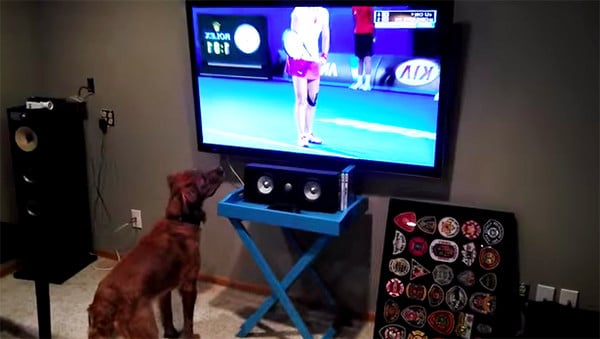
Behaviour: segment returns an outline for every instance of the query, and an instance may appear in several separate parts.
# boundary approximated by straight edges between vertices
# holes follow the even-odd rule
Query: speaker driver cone
[[[38,144],[38,140],[37,135],[31,128],[24,126],[17,128],[15,135],[15,141],[20,149],[26,152],[30,152],[36,149]]]
[[[309,181],[305,183],[304,188],[304,195],[308,200],[313,201],[318,200],[321,195],[321,187],[319,183],[315,181]]]
[[[271,177],[264,175],[258,179],[257,184],[258,191],[262,194],[270,194],[273,190],[273,181]]]

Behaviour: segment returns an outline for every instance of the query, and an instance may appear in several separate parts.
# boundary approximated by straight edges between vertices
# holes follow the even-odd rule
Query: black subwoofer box
[[[29,109],[25,106],[7,108],[13,174],[18,212],[17,253],[22,269],[14,274],[16,278],[29,280],[44,279],[51,283],[61,284],[97,258],[93,253],[93,244],[91,218],[89,200],[85,137],[83,123],[86,118],[86,103],[70,103],[63,99],[49,99],[53,103],[52,108]]]
[[[269,205],[270,208],[296,212],[301,210],[333,213],[340,210],[340,171],[312,169],[254,163],[250,163],[245,166],[244,177],[244,201]]]

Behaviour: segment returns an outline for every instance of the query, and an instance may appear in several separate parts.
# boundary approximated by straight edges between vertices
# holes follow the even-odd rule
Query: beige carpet
[[[86,338],[87,330],[87,316],[86,309],[92,298],[99,281],[115,262],[107,259],[100,259],[87,267],[62,285],[50,285],[51,321],[53,338],[61,339],[78,339]],[[264,296],[247,293],[217,285],[201,283],[194,315],[194,329],[205,339],[235,338],[240,326],[245,320],[263,301]],[[34,285],[32,281],[18,280],[9,275],[0,279],[0,339],[37,338],[38,334]],[[276,308],[265,317],[251,333],[251,338],[275,338],[279,339],[292,338],[301,338],[282,308]],[[298,308],[301,314],[315,338],[320,338],[332,320],[330,314]],[[373,323],[355,321],[352,326],[343,328],[337,337],[344,338],[372,338]],[[173,297],[173,305],[175,324],[177,328],[181,328],[181,309],[179,296],[175,293]]]

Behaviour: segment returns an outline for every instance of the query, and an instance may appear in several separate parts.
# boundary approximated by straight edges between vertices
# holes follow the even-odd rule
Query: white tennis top
[[[328,10],[322,7],[295,7],[291,14],[291,29],[299,34],[304,43],[311,54],[311,58],[302,58],[311,61],[319,61],[319,38],[323,28],[325,25],[329,26],[329,15]]]

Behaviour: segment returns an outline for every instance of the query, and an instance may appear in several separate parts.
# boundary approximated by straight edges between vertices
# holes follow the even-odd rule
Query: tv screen
[[[316,6],[292,2],[235,2],[203,1],[187,3],[187,18],[191,55],[198,150],[301,165],[354,164],[360,169],[432,176],[439,176],[443,168],[447,104],[450,94],[447,53],[453,8],[451,2],[409,2],[399,1],[371,1],[368,6],[358,2],[322,1]]]

